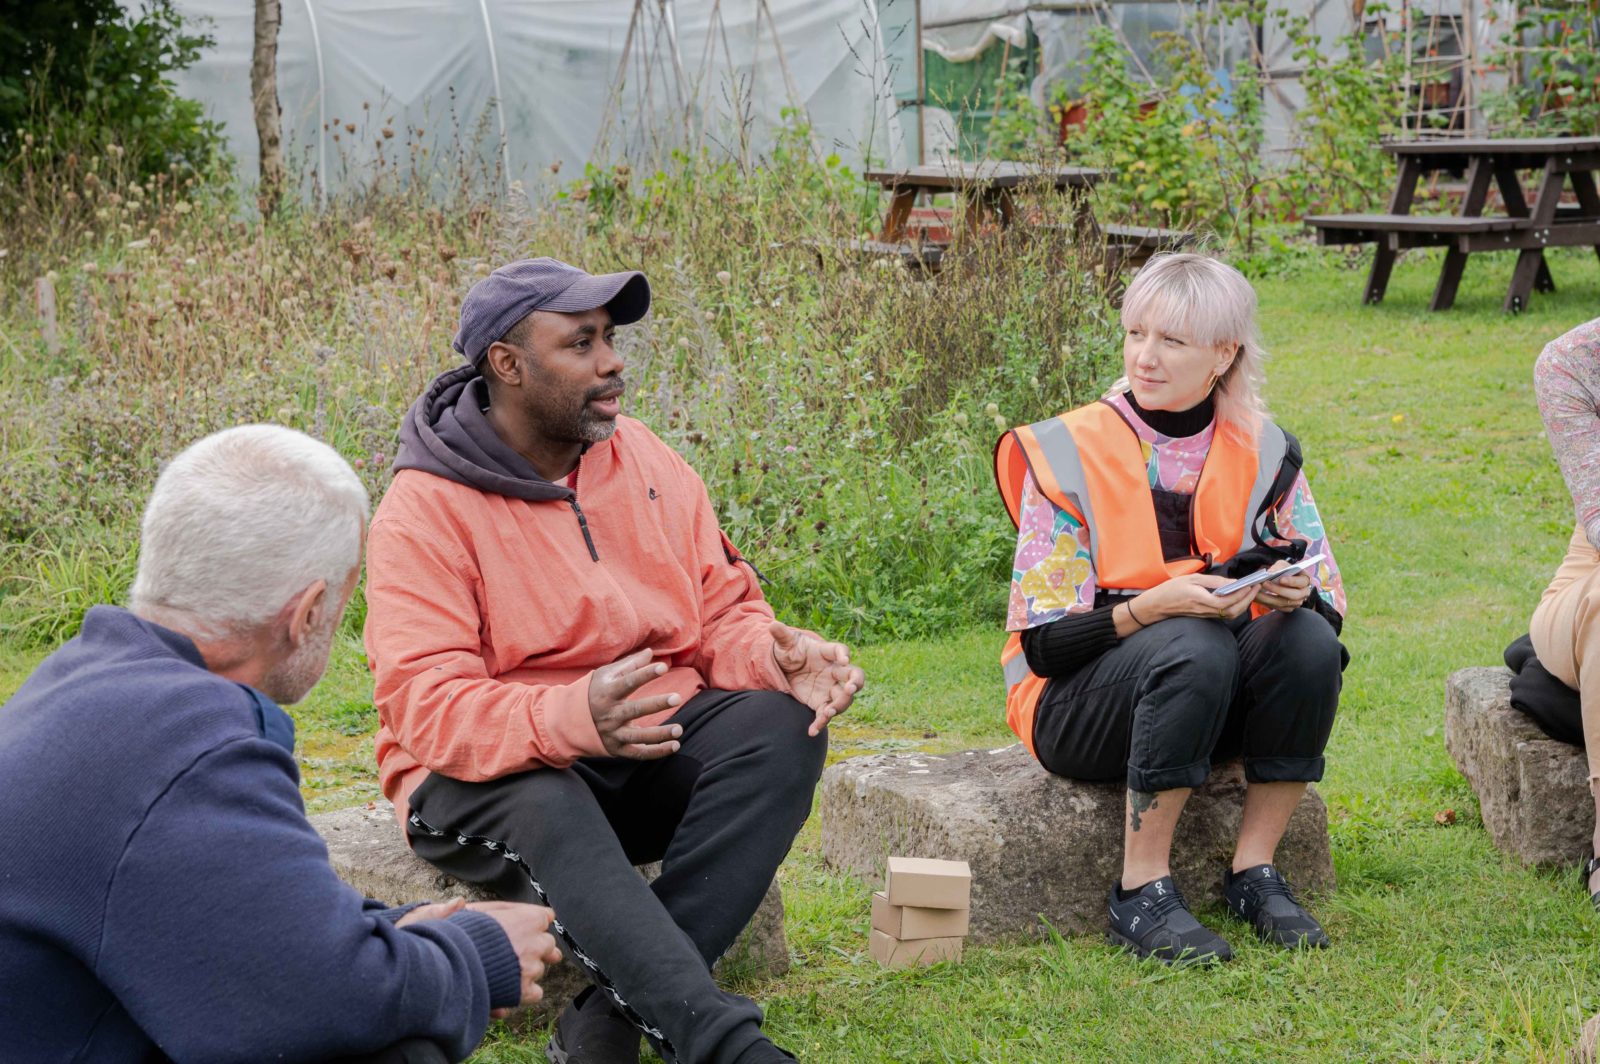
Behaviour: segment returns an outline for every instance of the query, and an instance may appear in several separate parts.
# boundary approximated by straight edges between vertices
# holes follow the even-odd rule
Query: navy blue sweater
[[[395,927],[400,912],[365,899],[336,878],[321,840],[305,817],[292,755],[292,720],[265,697],[210,672],[189,638],[104,605],[88,612],[81,633],[50,656],[0,710],[0,1061],[231,1061],[308,1060],[373,1051],[406,1037],[427,1036],[457,1060],[468,1056],[486,1031],[489,1010],[519,1000],[519,963],[499,923],[479,912]]]

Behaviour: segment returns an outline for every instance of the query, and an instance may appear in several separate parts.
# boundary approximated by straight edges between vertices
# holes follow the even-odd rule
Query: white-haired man
[[[301,700],[321,677],[340,615],[358,577],[368,498],[359,478],[330,447],[289,429],[258,424],[220,432],[185,449],[162,472],[146,507],[131,609],[95,606],[77,636],[46,659],[0,713],[0,1057],[26,1061],[287,1060],[443,1061],[464,1059],[478,1045],[492,1013],[537,994],[544,965],[558,959],[547,908],[507,903],[386,909],[339,882],[299,799],[292,719],[278,705]]]

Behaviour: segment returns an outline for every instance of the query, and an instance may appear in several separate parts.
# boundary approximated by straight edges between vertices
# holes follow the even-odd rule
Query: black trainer
[[[1227,942],[1195,919],[1170,876],[1164,876],[1145,885],[1126,898],[1119,897],[1119,883],[1112,886],[1108,900],[1109,918],[1108,939],[1141,958],[1154,958],[1168,964],[1212,963],[1232,959],[1232,952]]]
[[[546,1050],[547,1059],[553,1064],[639,1064],[641,1032],[591,986],[580,993],[561,1014]]]
[[[1600,869],[1600,856],[1594,856],[1584,864],[1581,870],[1581,875],[1584,892],[1589,895],[1591,903],[1598,913],[1600,911],[1600,890],[1590,892],[1589,886],[1595,872]]]
[[[1224,896],[1230,912],[1253,925],[1258,936],[1264,941],[1288,948],[1327,948],[1332,944],[1318,921],[1298,903],[1287,880],[1271,864],[1262,864],[1237,873],[1228,868],[1223,876]]]

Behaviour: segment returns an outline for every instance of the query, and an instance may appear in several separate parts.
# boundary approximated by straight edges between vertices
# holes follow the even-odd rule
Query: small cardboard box
[[[947,937],[902,941],[875,929],[870,934],[870,953],[881,965],[894,968],[933,964],[940,961],[958,961],[961,956],[964,939],[960,937]]]
[[[898,939],[906,940],[965,936],[969,929],[970,909],[939,909],[910,906],[894,906],[889,903],[886,892],[873,893],[871,927]]]
[[[971,874],[968,862],[902,857],[889,857],[886,896],[890,905],[941,909],[967,909],[970,904]]]

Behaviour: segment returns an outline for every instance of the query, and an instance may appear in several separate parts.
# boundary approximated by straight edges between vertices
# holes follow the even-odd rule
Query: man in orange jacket
[[[405,417],[395,479],[373,519],[369,537],[366,643],[382,726],[375,744],[382,786],[400,814],[414,850],[443,870],[509,897],[552,906],[567,948],[595,983],[561,1015],[547,1053],[554,1062],[638,1062],[641,1030],[667,1061],[742,1064],[791,1058],[760,1033],[758,1007],[715,986],[709,970],[752,916],[807,814],[825,754],[827,720],[848,706],[865,681],[844,647],[776,622],[751,569],[722,534],[700,477],[643,424],[620,415],[624,362],[612,346],[614,329],[644,317],[651,294],[640,272],[594,276],[550,258],[509,263],[475,285],[464,301],[455,347],[470,364],[438,377]],[[656,860],[663,874],[648,886],[632,865]]]

